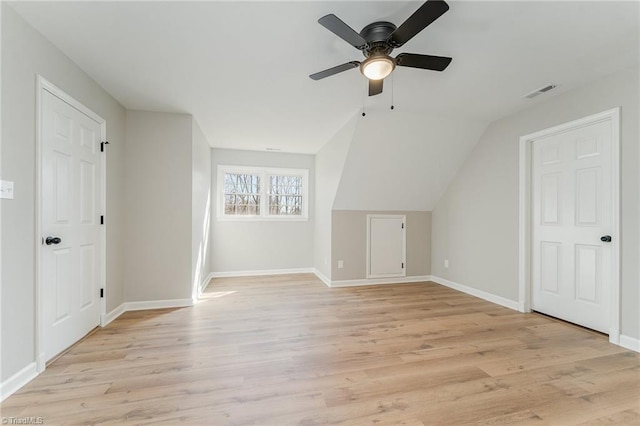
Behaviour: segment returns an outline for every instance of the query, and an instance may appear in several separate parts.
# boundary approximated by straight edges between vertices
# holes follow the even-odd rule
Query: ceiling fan
[[[377,95],[383,92],[383,79],[389,75],[397,66],[402,66],[439,71],[443,71],[451,62],[453,58],[437,56],[407,53],[400,53],[394,59],[389,55],[393,50],[400,47],[445,13],[450,8],[444,0],[428,0],[403,23],[398,28],[391,22],[381,21],[375,22],[366,26],[358,33],[332,13],[317,20],[320,24],[357,49],[361,51],[366,58],[363,62],[351,61],[308,76],[314,80],[319,80],[353,68],[359,67],[363,75],[369,79],[369,96]]]

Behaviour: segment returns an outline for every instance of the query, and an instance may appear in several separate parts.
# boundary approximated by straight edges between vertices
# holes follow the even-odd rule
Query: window
[[[308,169],[278,169],[251,167],[227,166],[218,166],[218,187],[219,201],[218,218],[234,220],[306,220],[308,216]]]

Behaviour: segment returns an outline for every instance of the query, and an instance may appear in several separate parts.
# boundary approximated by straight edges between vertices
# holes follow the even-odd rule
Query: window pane
[[[302,176],[285,176],[271,175],[270,179],[269,194],[295,195],[302,195]]]
[[[302,215],[302,176],[273,175],[269,177],[269,214],[274,215]]]
[[[225,173],[224,178],[224,211],[226,215],[260,215],[260,179],[258,175],[235,173]]]

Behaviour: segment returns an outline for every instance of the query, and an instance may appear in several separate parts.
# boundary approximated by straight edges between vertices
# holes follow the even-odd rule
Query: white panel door
[[[611,121],[603,121],[533,141],[532,188],[533,199],[532,210],[533,240],[532,255],[532,308],[537,311],[609,334],[612,266],[612,249],[610,244],[601,240],[602,236],[611,236],[613,224],[612,209]]]
[[[368,215],[368,221],[367,278],[401,277],[405,275],[405,216],[401,215]]]
[[[41,227],[43,233],[40,257],[41,265],[42,316],[44,355],[49,360],[84,336],[100,323],[100,283],[102,263],[102,234],[100,226],[102,195],[102,164],[100,149],[101,125],[95,121],[47,91],[43,89],[41,108],[41,150],[42,154]]]

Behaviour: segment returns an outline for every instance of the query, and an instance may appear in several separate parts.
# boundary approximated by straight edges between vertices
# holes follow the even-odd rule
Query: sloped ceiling
[[[129,109],[193,113],[213,147],[262,150],[269,147],[291,152],[316,153],[356,111],[365,106],[368,110],[387,109],[391,102],[390,80],[381,96],[366,98],[364,77],[356,69],[319,81],[309,80],[308,74],[361,57],[360,53],[315,22],[319,17],[333,12],[357,30],[375,20],[387,20],[399,24],[418,8],[422,2],[392,1],[204,2],[47,2],[11,2],[12,7]],[[398,51],[453,56],[452,65],[443,73],[401,68],[393,73],[394,102],[398,110],[489,122],[561,92],[638,63],[638,2],[551,2],[450,2],[452,9]],[[560,84],[556,91],[530,101],[521,96],[550,82]]]
[[[448,184],[458,170],[462,162],[473,148],[486,128],[486,122],[465,119],[441,117],[405,112],[380,110],[369,113],[358,122],[344,166],[333,206],[334,210],[432,210]]]

